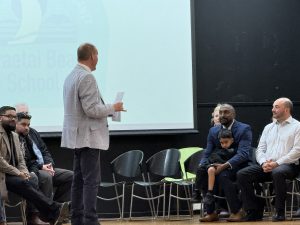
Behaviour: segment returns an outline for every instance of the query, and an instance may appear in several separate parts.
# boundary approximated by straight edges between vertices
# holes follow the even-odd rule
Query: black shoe
[[[272,221],[274,222],[285,221],[285,217],[284,212],[277,212],[275,216],[272,217]]]
[[[208,192],[207,193],[204,198],[203,201],[204,204],[208,205],[212,205],[215,201],[215,199],[212,193]]]
[[[241,220],[245,222],[250,221],[261,221],[263,217],[263,210],[248,210],[247,213],[247,215]]]
[[[191,202],[194,203],[200,203],[202,199],[201,195],[199,191],[194,191],[192,195],[192,199]]]

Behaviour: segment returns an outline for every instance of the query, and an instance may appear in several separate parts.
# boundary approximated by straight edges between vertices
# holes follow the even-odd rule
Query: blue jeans
[[[72,225],[99,225],[96,209],[97,201],[97,197],[98,187],[100,183],[100,149],[82,148],[80,149],[74,149],[74,156],[73,169],[74,173],[71,192],[71,206],[72,214],[71,219]]]

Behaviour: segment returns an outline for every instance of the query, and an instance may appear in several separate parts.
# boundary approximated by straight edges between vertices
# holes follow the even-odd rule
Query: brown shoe
[[[49,223],[44,222],[41,220],[40,219],[38,216],[38,214],[32,214],[28,220],[27,219],[27,224],[30,225],[49,225]]]
[[[245,212],[241,209],[240,211],[234,214],[235,213],[231,213],[229,217],[228,219],[227,217],[227,221],[230,222],[239,222],[243,221],[243,219],[245,216]]]
[[[200,222],[209,222],[218,221],[219,219],[219,218],[218,214],[214,213],[210,214],[208,214],[204,217],[199,219]]]

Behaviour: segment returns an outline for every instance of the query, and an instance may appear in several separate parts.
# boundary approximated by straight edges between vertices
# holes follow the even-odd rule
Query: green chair
[[[181,155],[180,162],[182,172],[183,176],[183,179],[190,180],[190,179],[193,180],[195,179],[196,175],[185,171],[184,163],[190,156],[199,151],[202,151],[203,149],[204,148],[196,147],[185,147],[187,148],[183,148],[179,149]]]
[[[191,201],[192,195],[191,193],[193,189],[194,181],[196,175],[192,173],[188,173],[185,169],[185,163],[188,163],[187,160],[190,161],[191,156],[198,152],[199,152],[204,149],[197,147],[188,147],[190,148],[185,148],[179,149],[180,155],[180,162],[182,174],[182,179],[172,179],[174,180],[168,179],[169,183],[170,181],[169,202],[168,213],[168,217],[170,220],[170,216],[171,202],[172,198],[176,199],[177,211],[177,219],[185,219],[184,217],[180,216],[179,215],[179,200],[183,201],[187,201],[188,208],[190,217],[187,218],[192,218],[193,216],[193,211]],[[184,197],[180,195],[179,187],[183,188],[184,193]],[[175,191],[174,195],[172,190],[176,190]],[[174,189],[171,187],[175,186],[175,188]]]

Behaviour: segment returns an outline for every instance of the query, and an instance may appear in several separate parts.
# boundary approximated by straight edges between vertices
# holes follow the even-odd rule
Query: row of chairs
[[[186,200],[191,218],[193,215],[193,211],[191,203],[191,192],[193,188],[195,174],[197,170],[199,162],[202,156],[202,148],[192,147],[193,148],[173,149],[167,149],[159,152],[150,157],[145,163],[146,169],[143,163],[144,155],[142,151],[138,150],[131,150],[120,155],[110,162],[113,182],[101,182],[99,188],[114,188],[115,197],[107,197],[98,195],[97,198],[101,200],[108,201],[117,200],[118,210],[120,215],[119,219],[124,219],[125,191],[127,186],[131,187],[130,196],[130,203],[129,218],[133,220],[132,211],[134,199],[139,199],[148,201],[149,206],[152,218],[158,218],[160,202],[162,198],[162,217],[165,218],[165,213],[167,186],[169,187],[168,218],[170,218],[171,203],[172,199],[177,199],[177,216],[179,216],[179,201]],[[26,218],[26,201],[22,198],[14,194],[10,193],[10,202],[5,202],[5,207],[20,207],[22,221],[23,225],[27,225]],[[154,185],[158,187],[158,194],[153,189]],[[181,196],[181,189],[184,188],[184,196]],[[140,195],[142,189],[145,191],[144,196]]]
[[[152,218],[159,218],[160,207],[162,207],[162,218],[166,218],[166,198],[168,193],[168,218],[170,218],[171,203],[173,199],[176,199],[177,207],[177,215],[179,215],[179,201],[186,201],[189,209],[190,217],[193,217],[193,211],[191,203],[191,192],[193,188],[193,179],[197,170],[202,154],[201,148],[186,148],[181,150],[175,149],[169,149],[163,150],[153,155],[143,164],[144,153],[139,150],[133,150],[123,153],[113,160],[111,161],[112,177],[113,182],[101,182],[99,186],[100,190],[99,193],[101,194],[101,188],[114,188],[115,196],[113,197],[107,197],[98,195],[97,198],[106,201],[116,200],[118,204],[120,219],[124,218],[125,193],[126,187],[131,187],[130,198],[129,219],[135,219],[132,215],[134,200],[137,199],[147,201],[149,206]]]

